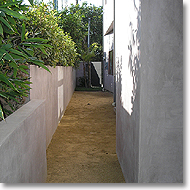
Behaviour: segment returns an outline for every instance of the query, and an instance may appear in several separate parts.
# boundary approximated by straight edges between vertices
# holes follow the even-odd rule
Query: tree
[[[98,44],[98,48],[96,50],[95,55],[92,60],[94,61],[98,61],[102,60],[103,54],[102,50],[103,38],[103,8],[102,6],[98,7],[90,5],[89,7],[87,3],[83,3],[81,7],[79,4],[75,5],[72,4],[70,7],[66,8],[62,11],[61,10],[60,15],[61,19],[59,21],[59,25],[63,30],[71,35],[72,39],[76,42],[77,46],[77,50],[80,55],[81,51],[87,48],[88,25],[88,21],[90,17],[91,22],[90,27],[91,28],[90,33],[90,40],[91,44],[96,43]]]
[[[79,4],[75,5],[72,4],[70,7],[66,8],[62,11],[61,11],[59,15],[61,19],[59,21],[59,26],[66,32],[70,34],[72,38],[75,42],[77,46],[77,51],[79,55],[79,59],[83,61],[83,68],[84,72],[85,84],[86,87],[91,85],[91,75],[90,70],[91,72],[91,66],[90,61],[101,61],[103,57],[102,46],[103,34],[103,7],[98,7],[90,5],[89,7],[87,3],[83,3],[81,7]],[[91,44],[92,44],[89,49],[88,45],[88,22],[90,18],[90,40]],[[87,77],[85,71],[85,61],[88,65],[88,83],[87,81]]]
[[[61,29],[70,35],[75,43],[76,43],[77,47],[77,52],[80,53],[80,50],[83,49],[85,42],[85,38],[87,34],[86,33],[86,27],[83,23],[81,14],[77,11],[73,12],[70,8],[66,8],[61,12],[59,13],[59,17],[60,17],[59,21],[59,25]],[[79,7],[79,5],[75,6],[78,7]],[[74,5],[71,6],[75,7]]]

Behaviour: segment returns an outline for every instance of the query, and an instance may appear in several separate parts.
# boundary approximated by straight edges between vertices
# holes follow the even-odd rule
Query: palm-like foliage
[[[27,6],[22,4],[22,0],[0,0],[0,118],[4,119],[11,111],[7,109],[7,104],[13,111],[15,108],[14,103],[22,100],[25,95],[26,97],[30,88],[28,84],[31,84],[28,80],[28,64],[35,64],[49,71],[47,67],[45,67],[43,62],[35,57],[34,54],[35,48],[39,51],[44,51],[46,44],[47,40],[39,38],[28,38],[25,29],[25,21],[28,20],[22,13],[22,12],[27,10]],[[32,3],[32,0],[29,1]]]

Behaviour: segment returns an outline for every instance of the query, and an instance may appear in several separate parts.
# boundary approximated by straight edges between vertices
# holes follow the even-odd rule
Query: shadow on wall
[[[135,24],[132,20],[128,23],[128,29],[127,33],[129,34],[130,38],[128,42],[128,48],[124,51],[127,51],[128,58],[124,57],[124,54],[121,54],[120,57],[116,57],[116,73],[117,73],[116,77],[117,85],[116,84],[117,90],[117,99],[116,103],[117,107],[117,153],[119,161],[121,165],[126,182],[138,182],[138,168],[139,146],[139,126],[140,90],[139,80],[140,78],[140,34],[141,12],[141,5],[138,9],[134,0],[134,6],[137,16],[137,20]],[[129,72],[127,73],[125,65],[127,65]],[[126,89],[128,85],[132,88]],[[131,76],[126,77],[127,74]]]
[[[134,110],[134,108],[136,96],[138,85],[139,79],[140,59],[140,32],[141,14],[141,7],[139,7],[139,9],[136,7],[135,0],[134,1],[134,6],[137,12],[138,12],[137,17],[137,29],[133,29],[133,25],[131,21],[129,24],[129,27],[131,31],[132,37],[130,41],[129,42],[128,49],[130,52],[128,64],[128,66],[130,70],[131,75],[133,78],[133,87],[131,99],[131,104],[133,105],[131,109],[132,113]]]
[[[130,71],[130,74],[132,78],[133,85],[131,94],[131,110],[127,110],[131,116],[133,112],[135,105],[135,101],[137,94],[139,84],[140,72],[140,66],[141,68],[140,61],[140,33],[141,13],[141,5],[138,9],[135,3],[135,0],[133,0],[136,11],[138,12],[137,17],[137,27],[136,29],[132,22],[132,20],[129,24],[129,29],[131,34],[131,38],[128,43],[129,56],[128,59],[128,67]],[[123,60],[124,62],[122,55],[120,57],[116,57],[116,68],[117,78],[116,80],[120,82],[120,86],[119,84],[120,89],[117,90],[120,92],[122,92],[125,85],[124,82],[128,82],[129,81],[124,81],[123,83],[123,77],[121,76],[126,74],[123,68],[122,69]],[[121,97],[122,103],[123,105],[122,93],[118,95]]]

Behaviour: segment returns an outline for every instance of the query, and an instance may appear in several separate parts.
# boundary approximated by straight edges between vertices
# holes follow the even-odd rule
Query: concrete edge
[[[3,143],[8,137],[10,134],[14,132],[17,128],[21,126],[21,123],[23,123],[38,107],[46,101],[44,100],[32,99],[34,100],[30,100],[27,104],[24,105],[20,108],[14,112],[14,113],[7,117],[5,121],[1,121],[0,124],[0,148]]]

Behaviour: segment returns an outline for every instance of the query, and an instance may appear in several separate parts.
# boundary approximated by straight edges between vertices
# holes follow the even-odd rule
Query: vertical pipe
[[[54,5],[54,9],[57,10],[58,10],[58,0],[53,0]]]
[[[90,17],[88,20],[88,49],[90,46]]]
[[[90,17],[88,20],[88,51],[89,53],[90,43]],[[88,71],[89,75],[88,73],[89,77],[89,84],[88,85],[90,88],[91,84],[91,63],[90,60],[88,64],[89,68],[89,73]]]
[[[105,48],[104,41],[105,41],[104,38],[104,24],[105,20],[104,22],[105,16],[104,12],[105,14],[104,9],[105,9],[104,0],[102,0],[103,12],[103,31],[102,29],[103,33],[102,32],[103,40],[103,53],[102,68],[102,80],[103,88],[105,83],[104,80],[105,76],[104,78],[105,68],[105,56],[104,49],[105,49],[104,46]]]
[[[113,99],[114,97],[114,102],[116,102],[116,66],[115,59],[116,61],[115,55],[116,57],[115,48],[115,0],[114,0],[113,4],[114,3],[113,9],[114,15],[114,24],[113,28],[114,36],[114,40],[113,55],[113,69],[114,83],[114,95]]]
[[[103,14],[103,23],[102,28],[103,26],[102,33],[102,41],[103,53],[103,57],[101,62],[102,62],[101,66],[101,70],[102,80],[101,87],[104,87],[104,0],[102,0]]]

